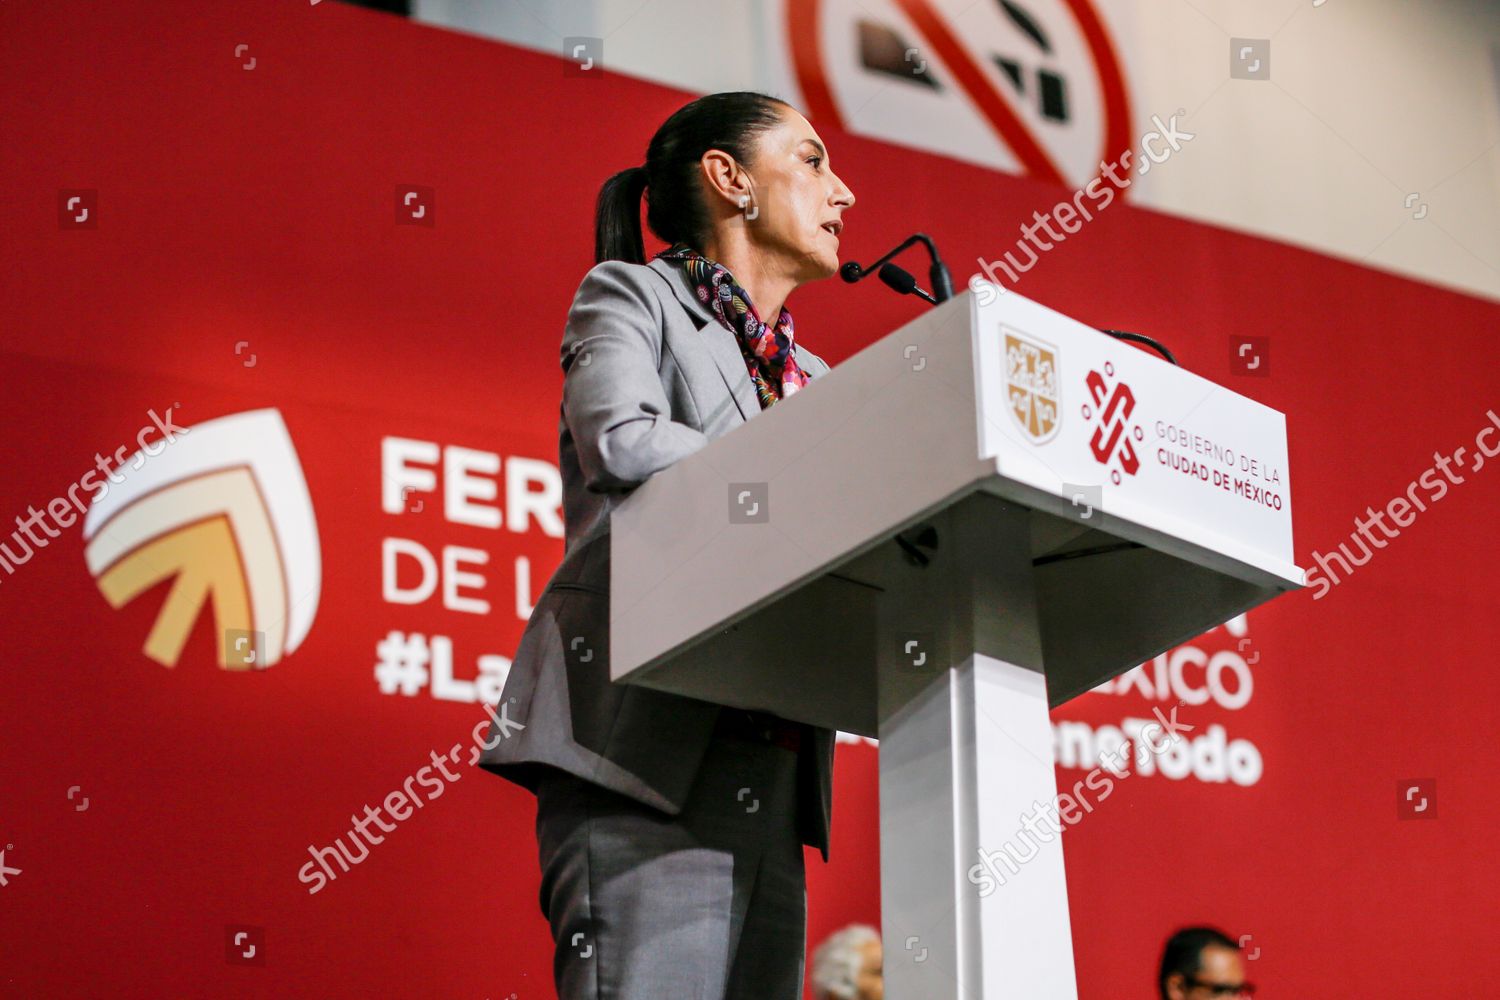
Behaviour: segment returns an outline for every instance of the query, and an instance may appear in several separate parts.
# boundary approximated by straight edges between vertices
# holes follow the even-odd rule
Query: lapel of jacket
[[[719,323],[710,306],[700,301],[692,284],[681,267],[658,258],[647,265],[663,276],[668,282],[680,303],[696,325],[708,351],[719,370],[727,389],[744,419],[748,420],[761,410],[744,358],[734,334]]]

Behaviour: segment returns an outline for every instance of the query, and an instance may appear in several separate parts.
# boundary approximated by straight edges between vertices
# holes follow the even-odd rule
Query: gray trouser
[[[555,940],[554,973],[560,1000],[801,1000],[807,911],[803,849],[795,827],[797,753],[783,748],[715,736],[682,814],[674,817],[556,770],[538,785],[537,829],[542,876],[540,900]]]

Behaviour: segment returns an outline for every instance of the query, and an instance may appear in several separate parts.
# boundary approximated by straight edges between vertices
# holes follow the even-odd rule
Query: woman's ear
[[[722,150],[710,149],[705,152],[700,160],[700,168],[708,188],[708,193],[716,199],[721,199],[736,213],[742,208],[741,199],[754,196],[747,175],[734,158]]]

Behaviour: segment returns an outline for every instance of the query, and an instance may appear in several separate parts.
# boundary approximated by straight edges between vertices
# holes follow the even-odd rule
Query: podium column
[[[927,622],[904,612],[903,594],[885,593],[880,606],[881,710],[879,742],[882,909],[886,987],[891,1000],[1039,1000],[1077,999],[1061,837],[1056,825],[1054,756],[1031,557],[1029,513],[1021,507],[988,497],[951,508],[932,523],[939,533],[930,579],[949,581],[945,615]]]

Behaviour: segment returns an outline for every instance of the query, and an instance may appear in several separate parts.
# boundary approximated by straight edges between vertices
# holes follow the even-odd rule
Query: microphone
[[[913,275],[896,265],[889,262],[881,266],[878,273],[882,282],[900,294],[915,294],[924,300],[932,304],[937,304],[938,299],[916,286],[916,280]]]
[[[853,261],[843,264],[839,273],[846,283],[855,283],[872,273],[878,273],[887,285],[902,294],[916,294],[933,305],[949,300],[953,294],[951,277],[932,240],[926,234],[918,233],[910,237],[897,247],[866,268]],[[929,279],[933,291],[930,295],[916,286],[915,280],[908,272],[887,263],[916,242],[924,243],[930,256]],[[892,267],[891,277],[887,276],[886,267]]]

